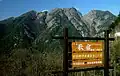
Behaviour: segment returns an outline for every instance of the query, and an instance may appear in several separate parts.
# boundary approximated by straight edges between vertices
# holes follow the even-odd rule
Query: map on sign
[[[92,67],[99,66],[103,66],[103,42],[93,42],[87,41],[89,42],[72,42],[72,66],[73,68],[78,67]]]

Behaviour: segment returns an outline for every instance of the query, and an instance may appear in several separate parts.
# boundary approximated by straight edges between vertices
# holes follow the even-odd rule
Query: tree
[[[120,60],[118,60],[120,56],[120,46],[119,48],[120,43],[120,39],[116,40],[115,40],[112,45],[112,47],[110,51],[111,51],[111,61],[113,65],[116,65],[117,70],[116,71],[118,75],[116,76],[119,76],[120,74],[120,62],[117,62]],[[114,64],[114,62],[115,62],[115,63]]]

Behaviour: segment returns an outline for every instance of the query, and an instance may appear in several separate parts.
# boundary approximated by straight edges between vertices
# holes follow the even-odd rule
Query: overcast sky
[[[15,16],[15,17],[20,15],[26,12],[31,10],[35,10],[39,12],[40,11],[45,10],[49,10],[49,11],[53,9],[54,8],[67,8],[74,7],[78,9],[82,14],[86,14],[87,13],[91,10],[93,9],[100,10],[107,10],[111,12],[116,15],[118,15],[120,8],[120,0],[0,0],[0,20],[3,19],[13,16]]]

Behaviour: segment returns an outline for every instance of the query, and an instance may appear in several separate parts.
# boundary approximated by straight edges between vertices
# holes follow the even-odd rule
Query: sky
[[[100,10],[107,11],[107,10],[111,12],[115,15],[118,15],[120,8],[120,0],[0,0],[0,20],[10,17],[16,17],[22,14],[31,10],[35,10],[35,11],[39,12],[43,10],[47,10],[49,11],[55,8],[69,8],[74,7],[80,11],[83,15],[88,13],[89,11],[94,9],[95,10]]]

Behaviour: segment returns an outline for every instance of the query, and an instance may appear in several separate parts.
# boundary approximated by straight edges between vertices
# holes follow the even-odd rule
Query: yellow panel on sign
[[[73,69],[75,67],[87,67],[102,66],[103,64],[103,42],[72,42],[72,65]]]
[[[103,52],[84,52],[86,53],[82,52],[84,53],[73,53],[72,55],[72,59],[102,59],[103,58],[102,53]]]
[[[101,59],[100,61],[89,61],[85,62],[81,61],[77,62],[78,61],[73,61],[72,64],[73,67],[92,67],[99,66],[103,66]]]
[[[72,42],[72,52],[76,52],[85,51],[102,51],[103,49],[103,42]]]

